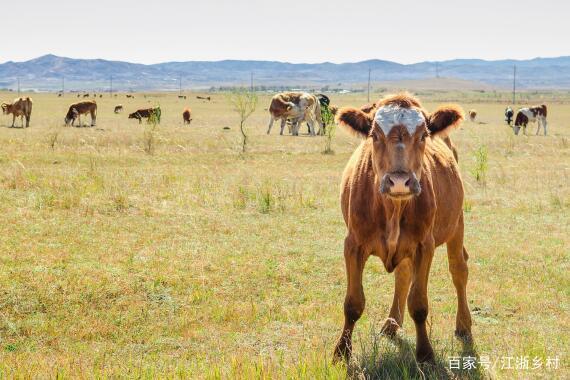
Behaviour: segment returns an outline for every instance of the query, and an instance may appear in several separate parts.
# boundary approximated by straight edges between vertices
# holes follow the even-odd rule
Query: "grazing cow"
[[[192,121],[191,116],[191,109],[189,108],[185,108],[182,115],[183,117],[183,123],[189,125],[191,122]]]
[[[123,112],[123,107],[120,103],[119,105],[115,106],[114,111],[115,114],[119,114],[119,113]]]
[[[196,96],[197,99],[206,100],[211,101],[211,97],[209,95],[208,97]]]
[[[470,109],[468,113],[470,121],[473,122],[475,121],[477,115],[477,111],[474,109]]]
[[[309,133],[314,136],[315,134],[315,125],[319,124],[319,134],[323,126],[322,120],[320,103],[315,95],[299,92],[286,92],[275,95],[272,99],[269,109],[271,117],[267,133],[269,134],[275,120],[281,120],[281,127],[280,134],[282,135],[286,123],[288,119],[292,119],[292,134],[297,136],[299,131],[299,126],[302,121],[306,121],[309,127]]]
[[[416,99],[407,93],[383,98],[369,113],[352,107],[340,109],[336,117],[339,124],[364,140],[355,151],[344,170],[341,186],[341,208],[348,231],[344,244],[344,253],[348,283],[344,306],[344,326],[334,352],[335,360],[351,356],[353,330],[365,307],[365,298],[362,283],[364,265],[370,255],[379,256],[387,272],[395,272],[395,291],[389,317],[382,329],[382,333],[393,337],[402,325],[406,301],[416,330],[416,358],[420,361],[433,361],[434,355],[427,333],[428,301],[427,290],[429,271],[435,248],[446,243],[450,270],[458,299],[458,305],[455,334],[469,341],[471,337],[471,319],[466,293],[468,274],[467,261],[468,255],[464,245],[463,186],[459,168],[453,152],[449,134],[464,118],[460,108],[454,105],[441,107],[431,114]]]
[[[58,93],[58,97],[62,97],[62,93]]]
[[[515,134],[517,136],[522,126],[523,132],[526,136],[526,127],[529,122],[536,122],[537,126],[536,135],[538,135],[541,126],[543,127],[545,137],[547,134],[547,108],[545,104],[537,106],[527,108],[523,108],[519,109],[516,116],[515,123],[513,129]]]
[[[30,120],[32,109],[32,99],[28,97],[24,98],[20,97],[15,99],[11,104],[6,103],[2,103],[1,106],[4,115],[13,114],[13,121],[11,127],[14,127],[16,116],[21,118],[22,127],[24,127],[24,116],[26,120],[25,128],[28,128]]]
[[[85,98],[89,97],[89,93],[87,93],[82,96]]]
[[[514,114],[514,113],[511,107],[509,105],[505,110],[505,120],[510,127],[512,122]]]
[[[126,94],[127,99],[128,98],[130,98],[134,99],[134,96],[129,94]]]
[[[82,96],[79,94],[77,94],[77,98],[80,98]]]
[[[70,105],[67,113],[64,120],[65,125],[74,125],[75,120],[78,119],[78,127],[81,127],[82,125],[80,117],[89,113],[91,117],[91,127],[94,127],[96,125],[97,103],[93,100],[88,100],[75,103]]]
[[[186,99],[186,95],[179,95],[178,98],[181,99]]]
[[[133,113],[129,114],[128,118],[131,119],[137,119],[140,125],[142,123],[142,119],[146,117],[147,121],[152,117],[155,117],[157,122],[160,123],[160,118],[161,112],[160,107],[153,107],[155,108],[140,109]]]

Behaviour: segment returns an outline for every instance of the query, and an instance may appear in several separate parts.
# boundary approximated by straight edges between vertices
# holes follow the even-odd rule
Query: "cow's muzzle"
[[[392,173],[387,173],[383,176],[380,187],[380,192],[392,198],[399,199],[405,199],[421,194],[421,186],[414,172],[410,174],[405,172],[390,172]]]

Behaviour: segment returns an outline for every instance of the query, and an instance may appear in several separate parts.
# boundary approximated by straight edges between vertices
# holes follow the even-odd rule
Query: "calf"
[[[137,119],[140,125],[142,122],[142,118],[146,118],[148,122],[151,117],[157,118],[156,119],[157,123],[160,123],[160,108],[158,107],[153,107],[155,108],[140,109],[133,113],[129,114],[128,118],[131,119]]]
[[[119,113],[123,112],[123,107],[120,103],[119,105],[115,106],[114,111],[115,114],[119,114]]]
[[[31,116],[32,108],[32,99],[28,97],[24,98],[17,98],[10,104],[6,103],[2,103],[1,106],[4,115],[13,114],[13,121],[11,127],[14,127],[16,117],[21,117],[22,127],[24,127],[23,120],[25,116],[26,122],[25,127],[28,128]]]
[[[288,119],[292,119],[292,135],[298,135],[300,122],[306,121],[309,127],[309,133],[314,136],[315,134],[315,125],[319,124],[319,134],[323,126],[322,120],[320,103],[316,96],[308,93],[294,92],[286,92],[275,95],[272,99],[269,109],[271,117],[267,133],[269,134],[275,120],[281,120],[281,127],[280,134],[282,135],[286,123]]]
[[[96,102],[92,100],[88,100],[75,103],[70,105],[67,113],[64,120],[65,125],[74,125],[75,120],[78,119],[78,127],[81,127],[82,125],[80,117],[89,113],[91,117],[91,127],[94,127],[96,124],[96,120],[97,106]]]
[[[477,111],[473,109],[470,109],[468,113],[470,121],[473,122],[475,121],[477,115]]]
[[[510,127],[512,122],[512,121],[514,114],[514,113],[511,107],[509,105],[505,110],[505,120]]]
[[[529,122],[537,122],[537,127],[536,134],[538,136],[541,124],[543,128],[545,137],[547,134],[547,109],[546,105],[541,105],[532,107],[519,109],[516,116],[515,123],[513,129],[516,136],[523,127],[523,132],[526,136],[526,127]]]
[[[366,261],[372,255],[380,258],[387,272],[395,272],[395,290],[389,317],[381,331],[391,337],[402,326],[406,301],[416,330],[416,356],[419,361],[434,361],[434,356],[426,327],[429,307],[427,291],[429,271],[436,247],[446,243],[450,270],[458,299],[455,335],[471,339],[471,319],[466,293],[468,274],[467,261],[468,255],[464,245],[463,184],[449,135],[465,117],[458,106],[441,107],[431,114],[416,99],[407,93],[384,98],[367,112],[352,107],[338,110],[337,121],[351,132],[364,139],[353,154],[345,168],[341,184],[341,208],[348,231],[344,243],[344,253],[348,283],[344,306],[344,326],[334,352],[335,359],[348,358],[352,350],[352,332],[365,307],[365,298],[362,284],[363,272]]]
[[[182,115],[183,117],[183,124],[188,124],[189,126],[192,120],[191,117],[191,109],[189,108],[185,108]]]

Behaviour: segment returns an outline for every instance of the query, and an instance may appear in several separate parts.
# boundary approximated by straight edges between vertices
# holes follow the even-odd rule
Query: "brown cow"
[[[183,117],[183,123],[186,124],[190,124],[192,120],[191,117],[191,109],[189,108],[185,108],[182,115]]]
[[[473,122],[475,121],[477,115],[477,111],[473,109],[470,109],[468,113],[470,121]]]
[[[468,273],[467,262],[468,255],[464,246],[463,187],[458,165],[453,153],[448,135],[464,118],[461,109],[456,106],[441,107],[430,115],[417,100],[407,93],[385,97],[368,113],[354,108],[340,109],[336,121],[364,140],[353,154],[344,171],[341,187],[341,206],[348,233],[343,246],[348,282],[344,308],[344,326],[334,352],[336,360],[350,357],[352,348],[352,333],[356,322],[363,313],[365,302],[362,280],[363,269],[370,255],[378,256],[389,273],[395,271],[395,292],[389,316],[381,331],[391,337],[403,323],[406,301],[416,328],[416,356],[419,361],[433,361],[434,357],[426,328],[428,309],[427,287],[429,271],[435,248],[446,243],[449,267],[458,298],[458,307],[455,332],[457,336],[471,340],[471,318],[466,295]]]
[[[24,98],[20,97],[15,99],[11,104],[6,103],[2,103],[1,107],[5,115],[12,114],[13,116],[13,121],[11,127],[14,127],[16,117],[21,117],[22,127],[24,127],[23,120],[25,116],[26,121],[25,128],[29,127],[32,109],[32,99],[28,97]]]
[[[158,108],[148,108],[146,109],[140,109],[133,113],[129,114],[128,118],[131,119],[136,119],[140,122],[138,123],[141,124],[143,118],[149,119],[149,118],[154,115],[158,120],[159,123],[160,119],[160,109]]]
[[[114,111],[115,114],[119,114],[119,113],[123,112],[123,107],[120,103],[119,105],[115,106]]]
[[[547,134],[547,108],[545,104],[537,106],[527,108],[523,108],[519,109],[516,116],[515,123],[513,128],[515,135],[518,135],[521,127],[523,128],[523,132],[526,136],[526,127],[529,122],[537,122],[537,128],[536,135],[538,135],[541,125],[543,126],[545,137]]]
[[[211,101],[211,97],[209,95],[208,97],[196,96],[197,99],[206,100]]]
[[[96,123],[97,103],[93,100],[88,100],[75,103],[70,105],[67,113],[64,120],[65,125],[74,125],[75,120],[78,119],[78,127],[82,126],[80,116],[89,113],[91,117],[91,127],[95,127]]]

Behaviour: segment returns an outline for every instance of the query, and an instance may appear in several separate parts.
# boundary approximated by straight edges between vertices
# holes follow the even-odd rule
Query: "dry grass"
[[[345,279],[342,246],[345,230],[338,204],[338,177],[358,141],[339,131],[332,144],[335,155],[322,155],[324,137],[266,136],[268,95],[260,97],[260,105],[249,121],[248,153],[241,156],[238,122],[222,94],[212,94],[213,101],[180,100],[173,94],[137,95],[135,99],[99,99],[97,128],[62,127],[64,113],[74,96],[36,95],[30,129],[3,128],[12,120],[0,117],[0,211],[4,217],[0,230],[0,373],[7,377],[153,377],[264,378],[336,378],[365,376],[422,377],[410,354],[413,349],[413,322],[405,320],[406,338],[399,346],[378,338],[376,326],[387,316],[392,296],[393,276],[386,275],[379,260],[370,260],[364,274],[367,307],[356,331],[357,359],[347,368],[330,364],[332,349],[341,327]],[[568,378],[569,302],[570,107],[561,101],[549,104],[550,137],[514,136],[502,121],[504,105],[473,94],[424,93],[422,100],[433,110],[433,100],[459,98],[466,108],[477,108],[481,124],[466,123],[455,135],[466,189],[466,243],[471,256],[468,295],[474,318],[475,353],[497,359],[503,356],[560,357],[562,369],[530,371],[502,370],[499,365],[489,373],[445,372],[447,357],[463,353],[463,346],[453,338],[456,303],[444,253],[437,254],[430,275],[431,331],[440,363],[436,369],[420,369],[431,377]],[[131,110],[156,103],[162,107],[162,123],[152,133],[152,155],[148,153],[148,128],[126,117]],[[480,148],[485,147],[488,160],[484,183],[475,179]],[[359,105],[366,102],[361,95],[331,96],[334,105]],[[184,106],[192,107],[194,120],[190,127],[181,124]],[[116,102],[125,105],[125,114],[113,114]],[[3,93],[0,100],[14,97]]]

